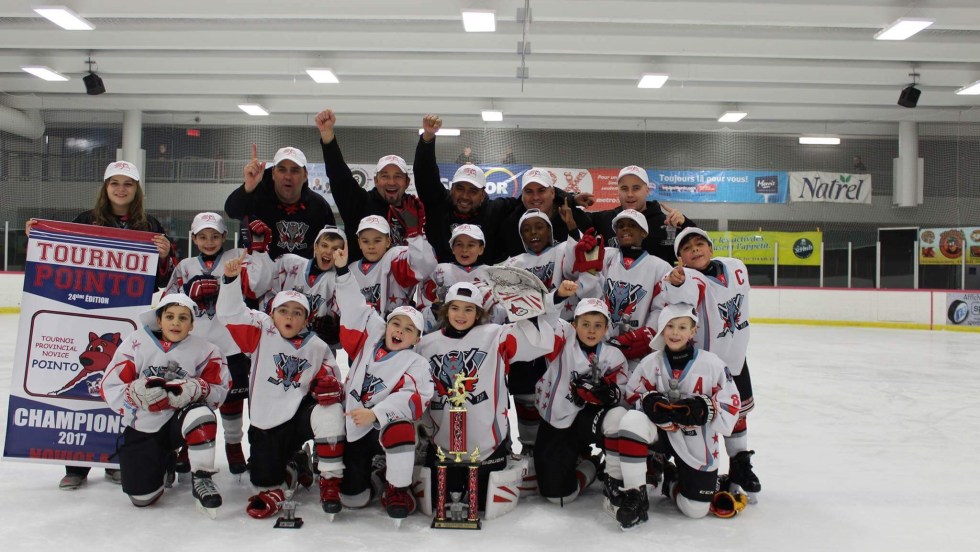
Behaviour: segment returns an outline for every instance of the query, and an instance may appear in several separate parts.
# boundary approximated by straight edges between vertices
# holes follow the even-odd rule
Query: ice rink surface
[[[601,508],[601,490],[597,483],[564,509],[535,497],[522,502],[513,513],[485,523],[481,532],[429,530],[430,519],[416,513],[397,530],[375,501],[364,510],[344,510],[332,524],[326,521],[314,491],[297,491],[298,513],[307,523],[301,530],[273,529],[271,520],[252,520],[243,509],[252,488],[228,475],[223,452],[219,448],[217,481],[225,501],[214,522],[194,510],[189,483],[177,484],[154,506],[139,510],[96,468],[81,491],[68,492],[57,490],[63,467],[6,461],[0,462],[0,542],[5,550],[70,550],[74,552],[117,550],[298,550],[477,551],[560,550],[651,551],[660,550],[817,551],[946,551],[979,549],[972,527],[980,513],[980,478],[976,462],[980,453],[980,386],[977,355],[980,336],[966,333],[851,328],[754,325],[749,357],[757,407],[749,417],[749,446],[758,452],[752,461],[764,487],[758,502],[733,519],[688,520],[657,494],[651,498],[650,521],[625,534]],[[5,421],[18,316],[0,315],[0,386]]]

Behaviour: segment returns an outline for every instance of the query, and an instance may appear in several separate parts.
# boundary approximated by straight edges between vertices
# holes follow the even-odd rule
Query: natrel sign
[[[870,205],[872,201],[872,182],[870,174],[845,174],[825,172],[789,172],[790,190],[790,202],[822,202],[864,204]]]

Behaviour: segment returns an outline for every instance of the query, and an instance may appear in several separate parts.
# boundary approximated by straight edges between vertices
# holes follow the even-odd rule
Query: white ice
[[[733,519],[686,519],[658,494],[651,499],[650,521],[626,534],[601,509],[600,485],[594,484],[579,500],[562,509],[537,497],[521,503],[513,513],[485,523],[480,533],[429,529],[430,519],[416,513],[397,530],[376,503],[363,510],[346,510],[328,524],[314,492],[298,491],[298,513],[307,524],[300,530],[273,529],[273,520],[253,520],[243,512],[250,485],[236,482],[225,469],[215,477],[226,502],[213,522],[194,509],[188,483],[179,484],[151,508],[133,508],[118,486],[105,481],[95,468],[88,483],[75,493],[57,490],[62,467],[6,461],[0,463],[0,542],[3,550],[70,550],[74,552],[117,550],[257,550],[262,549],[434,551],[469,550],[503,552],[522,550],[735,550],[743,552],[821,550],[943,551],[979,549],[971,527],[980,513],[980,480],[976,469],[980,431],[980,380],[976,358],[978,339],[975,334],[924,331],[755,325],[749,355],[757,407],[749,418],[749,446],[758,452],[752,461],[764,487],[758,502]],[[7,396],[18,318],[14,314],[0,316],[0,387]],[[6,420],[7,398],[3,398],[0,414]],[[218,465],[225,459],[219,448]]]

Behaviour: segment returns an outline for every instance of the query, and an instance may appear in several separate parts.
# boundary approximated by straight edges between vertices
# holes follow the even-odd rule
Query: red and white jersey
[[[685,266],[685,282],[679,288],[664,282],[667,301],[671,303],[685,303],[696,305],[699,321],[695,342],[698,347],[709,351],[721,357],[734,375],[740,375],[745,361],[749,338],[749,294],[750,288],[748,270],[741,260],[728,257],[714,257],[711,262],[717,269],[718,277],[713,277]]]
[[[263,311],[268,311],[268,306],[278,292],[289,290],[296,291],[305,295],[310,305],[311,311],[310,319],[327,315],[339,316],[335,295],[336,283],[336,271],[332,269],[314,275],[315,260],[302,257],[292,254],[284,254],[275,261],[271,288],[264,298],[261,305]]]
[[[645,326],[656,330],[659,313],[666,304],[663,294],[663,279],[673,269],[665,261],[644,251],[640,256],[632,260],[624,258],[620,249],[607,247],[604,253],[604,265],[600,284],[600,288],[609,308],[612,321],[608,336],[613,337]]]
[[[667,395],[671,388],[670,381],[675,380],[680,399],[702,394],[710,397],[714,408],[714,418],[703,426],[682,427],[666,433],[677,456],[689,466],[700,471],[714,471],[718,469],[719,453],[719,436],[729,436],[738,419],[741,402],[737,388],[725,363],[716,355],[702,349],[695,348],[693,355],[682,371],[675,371],[668,365],[663,351],[657,351],[644,358],[632,373],[627,384],[626,401],[635,404],[637,409],[642,409],[639,399],[648,392],[658,392]]]
[[[466,447],[470,453],[478,446],[481,461],[489,457],[509,435],[509,422],[508,418],[509,396],[505,378],[513,361],[530,361],[552,351],[554,331],[551,325],[539,317],[536,325],[531,319],[505,325],[487,324],[475,326],[461,338],[453,338],[440,331],[425,335],[415,350],[427,360],[435,389],[429,412],[435,429],[433,440],[447,453],[450,449],[450,416],[449,391],[453,389],[457,374],[462,374],[466,393]]]
[[[224,272],[224,265],[228,260],[240,259],[243,249],[234,249],[224,252],[213,261],[206,261],[203,255],[184,259],[177,265],[163,294],[184,293],[188,295],[192,284],[200,280],[222,280]],[[218,345],[227,357],[241,352],[224,326],[216,318],[217,295],[195,301],[193,334]],[[241,281],[246,293],[249,297],[260,297],[268,291],[272,279],[271,266],[267,253],[254,253],[247,256],[242,265],[242,274]]]
[[[288,421],[294,416],[303,398],[309,394],[311,382],[323,373],[341,379],[334,357],[328,346],[313,332],[306,332],[292,339],[284,339],[275,326],[271,317],[262,312],[246,308],[237,279],[229,283],[223,283],[217,306],[218,317],[226,326],[243,353],[249,355],[251,362],[249,393],[249,416],[251,424],[261,429],[271,429]]]
[[[573,272],[574,258],[574,247],[577,242],[570,236],[565,242],[547,248],[539,254],[527,252],[509,258],[502,263],[505,266],[525,269],[537,277],[549,291],[554,291],[561,282],[566,279],[575,280],[577,275]],[[578,303],[579,296],[567,298],[561,305],[560,318],[567,320],[572,320],[575,307]]]
[[[349,270],[353,274],[366,301],[377,311],[385,316],[397,307],[404,305],[412,305],[416,285],[424,278],[433,272],[437,265],[434,250],[423,235],[407,238],[408,245],[391,247],[379,261],[372,263],[362,258],[350,266]]]
[[[434,303],[440,299],[439,294],[445,295],[446,290],[454,284],[462,282],[472,283],[489,294],[490,282],[486,265],[473,265],[466,267],[453,263],[440,263],[437,267],[431,278],[426,279],[420,287],[421,297],[419,307],[426,325],[425,333],[437,330],[438,324],[436,315],[432,308]],[[490,299],[491,304],[488,314],[488,322],[496,324],[502,324],[507,322],[506,312],[501,305]]]
[[[599,378],[618,386],[624,391],[628,376],[627,362],[620,350],[615,347],[600,342],[594,353],[587,355],[578,341],[574,327],[563,320],[557,320],[557,331],[554,337],[554,349],[546,356],[547,366],[546,372],[536,384],[535,393],[536,397],[535,405],[543,420],[559,429],[569,428],[582,407],[573,402],[570,385],[572,380],[583,374],[592,374],[594,368]]]
[[[225,358],[218,346],[194,335],[188,335],[184,340],[174,343],[158,339],[146,326],[129,335],[117,349],[101,382],[101,395],[112,410],[122,415],[124,424],[141,432],[152,433],[161,429],[177,411],[170,409],[154,412],[139,409],[127,400],[127,385],[140,378],[159,377],[169,380],[199,378],[209,384],[207,394],[201,401],[215,411],[225,399],[231,386],[231,378]]]
[[[340,326],[340,342],[351,361],[345,384],[345,412],[358,408],[367,408],[373,411],[378,420],[373,426],[356,426],[349,416],[346,421],[347,441],[355,441],[363,437],[373,429],[380,429],[392,422],[401,420],[418,421],[431,401],[434,389],[426,360],[410,348],[388,353],[384,348],[386,323],[363,299],[352,276],[348,273],[337,278],[338,302],[341,311]]]

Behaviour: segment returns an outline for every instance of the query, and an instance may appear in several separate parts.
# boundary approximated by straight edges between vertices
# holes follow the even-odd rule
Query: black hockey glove
[[[653,423],[658,426],[669,425],[673,423],[672,416],[673,404],[672,406],[664,394],[655,392],[651,392],[643,396],[641,400],[642,408],[644,412]]]
[[[671,418],[673,422],[680,426],[703,426],[714,418],[714,410],[711,398],[704,395],[696,395],[678,401],[672,405]]]
[[[589,374],[581,374],[572,380],[571,387],[573,402],[579,406],[590,404],[601,406],[611,406],[617,403],[621,398],[621,392],[618,386],[602,380],[598,383],[593,383]]]
[[[313,318],[311,329],[324,341],[329,344],[339,343],[339,331],[340,327],[338,319],[333,314],[328,314],[321,317],[317,317]]]

